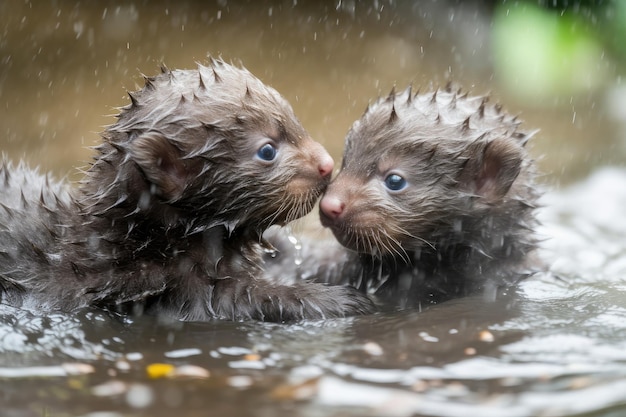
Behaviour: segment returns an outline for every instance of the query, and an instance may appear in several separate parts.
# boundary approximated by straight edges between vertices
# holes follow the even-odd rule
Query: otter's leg
[[[244,279],[230,278],[217,280],[211,290],[208,307],[214,316],[232,319],[248,318],[267,321],[284,322],[306,319],[321,319],[335,317],[343,317],[371,313],[375,310],[375,306],[371,299],[354,288],[346,286],[327,286],[322,284],[310,282],[298,282],[292,285],[276,285],[263,280],[259,280],[248,277]]]

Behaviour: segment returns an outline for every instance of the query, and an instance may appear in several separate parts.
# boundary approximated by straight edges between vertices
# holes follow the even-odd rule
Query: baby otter
[[[334,163],[322,146],[310,139],[286,100],[247,71],[212,58],[210,66],[199,66],[197,70],[164,70],[158,76],[145,78],[145,87],[129,96],[132,102],[119,113],[118,120],[103,133],[103,143],[96,147],[96,155],[76,190],[20,165],[14,168],[5,160],[0,166],[0,293],[5,303],[43,308],[68,310],[91,304],[112,309],[138,305],[184,320],[205,320],[216,318],[282,321],[350,315],[371,311],[371,301],[353,288],[301,282],[289,286],[277,284],[275,278],[265,276],[262,267],[263,231],[273,224],[283,225],[310,212],[329,180]]]
[[[302,241],[302,258],[306,263],[299,268],[305,277],[332,283],[348,283],[401,306],[417,306],[482,291],[492,297],[498,288],[511,285],[532,272],[529,256],[537,244],[532,232],[537,223],[534,213],[538,193],[534,185],[534,164],[524,146],[534,133],[520,131],[520,122],[502,111],[499,105],[488,105],[488,97],[473,97],[450,88],[429,93],[413,95],[410,88],[376,101],[352,127],[347,136],[341,170],[329,186],[319,204],[321,221],[346,249],[330,249],[328,242],[318,249],[312,241]]]

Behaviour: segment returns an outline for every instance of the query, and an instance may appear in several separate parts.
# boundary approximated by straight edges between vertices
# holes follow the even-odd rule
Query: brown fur
[[[144,89],[130,94],[131,104],[122,110],[116,123],[107,128],[91,165],[77,189],[53,182],[23,166],[14,169],[7,161],[0,166],[0,262],[0,284],[4,303],[66,310],[91,304],[114,309],[146,308],[185,320],[205,320],[213,318],[250,319],[281,321],[355,314],[371,310],[371,301],[351,288],[301,282],[291,286],[281,285],[263,275],[261,233],[272,224],[282,225],[309,212],[328,182],[333,162],[322,147],[311,139],[302,127],[285,99],[245,70],[234,67],[216,59],[208,67],[199,66],[197,70],[164,70],[159,76],[146,77]],[[260,159],[256,151],[269,142],[277,150],[274,160]]]
[[[534,180],[534,165],[524,146],[532,134],[519,130],[520,122],[494,105],[488,105],[488,97],[472,97],[450,88],[414,96],[409,89],[376,101],[352,127],[346,138],[346,144],[341,171],[328,187],[320,203],[321,221],[348,250],[326,244],[316,249],[314,242],[303,242],[301,274],[311,279],[335,283],[348,283],[400,305],[415,306],[482,291],[491,297],[497,289],[511,285],[532,272],[530,255],[537,244],[532,232],[536,224],[534,213],[537,196]],[[402,190],[391,190],[384,184],[390,175],[398,175],[407,182]]]

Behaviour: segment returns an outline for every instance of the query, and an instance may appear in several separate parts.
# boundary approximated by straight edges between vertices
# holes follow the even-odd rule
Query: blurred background
[[[75,167],[85,166],[104,126],[113,123],[117,108],[128,104],[127,90],[135,90],[143,84],[141,74],[154,75],[162,63],[171,68],[191,68],[211,54],[243,65],[287,97],[306,129],[340,161],[344,137],[353,121],[360,117],[368,102],[389,92],[393,86],[429,89],[453,81],[476,94],[491,93],[493,102],[500,102],[511,113],[519,115],[527,129],[540,129],[531,146],[548,183],[557,185],[575,181],[602,165],[624,165],[626,161],[626,1],[394,1],[390,0],[180,1],[89,1],[0,1],[0,150],[14,160],[21,159],[62,176],[78,179]]]

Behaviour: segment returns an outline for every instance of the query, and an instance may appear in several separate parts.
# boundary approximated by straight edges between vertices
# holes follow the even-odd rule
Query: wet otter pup
[[[538,194],[533,183],[534,165],[524,146],[533,133],[520,130],[520,121],[503,112],[498,105],[488,105],[488,97],[472,97],[450,88],[429,93],[412,95],[411,88],[376,101],[352,127],[347,136],[341,171],[328,187],[320,203],[321,223],[332,231],[337,240],[347,249],[330,249],[328,243],[318,248],[313,241],[303,240],[301,274],[310,279],[335,283],[349,283],[400,306],[419,306],[481,291],[493,297],[498,288],[510,285],[531,273],[530,255],[537,244],[532,232],[537,223],[533,212]]]
[[[273,320],[278,321],[350,315],[370,311],[372,302],[353,288],[302,282],[287,286],[265,277],[262,269],[263,231],[273,224],[283,225],[309,212],[328,182],[334,163],[326,151],[306,134],[286,100],[248,72],[215,59],[208,67],[199,66],[197,70],[163,70],[159,76],[146,77],[144,89],[130,94],[131,104],[121,110],[116,123],[107,128],[91,165],[76,190],[22,166],[13,167],[6,160],[0,164],[0,292],[3,303],[66,310],[88,305],[116,308],[123,305],[139,305],[185,320],[205,320],[213,318]]]

